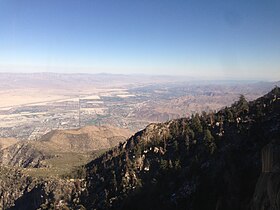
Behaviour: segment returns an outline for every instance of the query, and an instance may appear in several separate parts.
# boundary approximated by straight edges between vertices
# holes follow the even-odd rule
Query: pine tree
[[[177,141],[176,140],[174,141],[172,146],[175,152],[177,152],[179,148],[179,145]]]
[[[196,113],[194,117],[192,119],[192,125],[195,131],[198,131],[196,132],[202,133],[202,127],[200,119],[198,114]]]
[[[211,133],[209,129],[206,129],[204,132],[204,141],[207,143],[209,143],[213,141],[214,139],[214,138]]]
[[[240,95],[239,99],[236,105],[237,111],[240,112],[248,112],[249,110],[249,105],[247,101],[244,96],[245,95]]]

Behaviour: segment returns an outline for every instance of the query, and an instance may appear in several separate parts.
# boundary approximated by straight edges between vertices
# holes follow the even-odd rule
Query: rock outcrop
[[[7,210],[5,209],[16,210],[33,210],[41,208],[42,209],[62,209],[68,207],[75,209],[82,209],[79,198],[86,185],[84,181],[79,179],[68,179],[48,178],[42,179],[34,178],[27,176],[22,173],[20,169],[10,168],[0,166],[0,209]]]
[[[280,210],[280,139],[276,139],[263,148],[262,153],[262,172],[258,180],[252,202],[252,210]]]
[[[33,143],[34,142],[26,142],[22,141],[22,142],[17,143],[10,146],[2,150],[0,150],[0,164],[3,165],[11,166],[16,167],[24,167],[22,168],[31,167],[42,167],[42,161],[46,159],[51,158],[51,155],[45,153],[37,148],[36,147]]]

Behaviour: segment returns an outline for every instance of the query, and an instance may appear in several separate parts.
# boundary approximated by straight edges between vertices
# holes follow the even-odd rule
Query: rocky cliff
[[[2,150],[0,150],[0,164],[3,165],[13,166],[20,167],[41,167],[43,166],[42,161],[46,159],[51,158],[51,155],[48,154],[43,152],[44,151],[39,150],[33,142],[18,142]]]
[[[48,178],[40,179],[31,177],[26,175],[22,173],[20,169],[10,168],[0,166],[0,209],[26,210],[39,209],[61,209],[70,207],[72,209],[81,209],[80,198],[81,193],[85,190],[86,184],[83,179],[68,179]]]
[[[280,208],[280,139],[276,139],[263,148],[262,153],[262,172],[258,180],[252,201],[252,210],[264,210],[262,209],[279,210]]]

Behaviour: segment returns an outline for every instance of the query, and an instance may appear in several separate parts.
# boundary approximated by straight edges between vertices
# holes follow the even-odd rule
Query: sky
[[[0,0],[0,72],[47,72],[70,73],[98,73],[179,75],[196,78],[225,79],[280,80],[280,0],[274,0],[165,0]]]

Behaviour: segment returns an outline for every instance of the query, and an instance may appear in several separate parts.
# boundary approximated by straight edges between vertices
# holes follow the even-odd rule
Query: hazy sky
[[[203,1],[197,0],[0,0],[0,72],[36,72],[40,71],[63,72],[111,73],[138,74],[171,74],[210,78],[259,79],[280,80],[280,0],[207,0]]]

